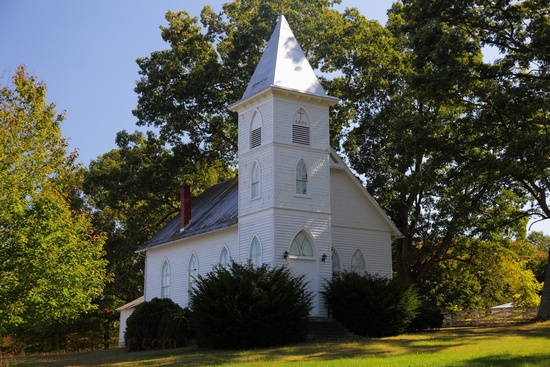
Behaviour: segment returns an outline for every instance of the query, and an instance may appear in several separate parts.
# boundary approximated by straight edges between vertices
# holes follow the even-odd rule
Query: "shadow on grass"
[[[421,339],[417,339],[414,335],[404,339],[390,338],[379,339],[358,337],[345,341],[317,343],[307,343],[293,346],[262,350],[257,351],[257,355],[262,357],[266,360],[279,360],[290,361],[294,359],[302,361],[327,360],[347,358],[376,357],[384,357],[394,355],[410,353],[436,353],[453,346],[459,346],[461,342],[451,338],[439,338],[436,343],[426,343]]]
[[[383,340],[357,337],[350,340],[335,342],[311,343],[305,343],[286,346],[242,351],[201,349],[197,347],[186,347],[177,349],[133,352],[128,352],[123,349],[62,354],[37,355],[20,357],[16,357],[14,363],[6,365],[20,367],[37,365],[53,367],[66,366],[105,366],[109,365],[138,366],[157,365],[170,366],[174,365],[190,367],[208,365],[252,363],[265,363],[274,362],[285,365],[294,362],[325,361],[341,359],[349,359],[373,357],[382,357],[410,353],[422,353],[431,352],[435,353],[457,343],[450,341],[439,341],[434,345],[415,345],[415,340]]]
[[[342,359],[356,359],[374,357],[386,357],[409,354],[442,353],[447,349],[473,344],[482,339],[498,339],[504,336],[527,338],[550,338],[550,323],[543,324],[515,325],[510,327],[450,329],[412,334],[380,339],[358,337],[343,341],[315,343],[311,342],[289,346],[242,351],[224,350],[207,350],[194,347],[187,347],[176,349],[139,352],[127,352],[121,349],[54,355],[16,357],[14,363],[6,365],[25,366],[48,366],[52,367],[63,366],[145,366],[149,365],[178,366],[197,366],[227,364],[242,364],[246,363],[268,365],[272,362],[282,365],[294,362],[327,361]],[[485,356],[470,360],[458,366],[500,366],[539,365],[549,354],[528,356],[508,355]]]
[[[521,337],[526,338],[541,337],[546,338],[550,337],[550,323],[546,322],[532,322],[534,323],[517,324],[513,324],[505,326],[487,327],[470,327],[450,329],[444,329],[439,332],[444,333],[449,336],[469,338],[474,338],[479,337],[486,338],[508,336]]]

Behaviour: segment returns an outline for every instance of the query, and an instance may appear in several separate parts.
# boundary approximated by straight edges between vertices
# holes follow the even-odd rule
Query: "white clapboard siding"
[[[253,115],[258,113],[261,118],[262,131],[261,132],[261,139],[262,145],[273,141],[273,102],[269,99],[263,99],[262,101],[244,110],[239,113],[238,141],[239,147],[239,156],[244,153],[250,151],[250,135]]]
[[[278,143],[288,144],[292,144],[292,127],[295,114],[300,108],[304,109],[310,122],[310,147],[316,149],[327,150],[329,147],[329,110],[328,106],[320,105],[303,100],[299,100],[277,97],[274,101],[274,141]]]
[[[282,266],[288,265],[288,260],[284,260],[283,253],[289,250],[293,239],[301,230],[305,230],[313,239],[314,258],[318,266],[318,275],[316,289],[320,292],[322,292],[325,280],[331,278],[331,267],[329,261],[323,262],[319,260],[324,253],[330,259],[331,238],[330,216],[326,214],[304,212],[291,210],[277,209],[275,216],[275,265]],[[318,314],[312,316],[326,316],[327,313],[325,304],[321,293],[316,298]]]
[[[189,262],[192,254],[195,253],[198,259],[199,267],[199,274],[204,275],[211,271],[214,265],[217,265],[219,261],[219,256],[224,245],[229,249],[230,255],[232,257],[239,253],[237,227],[231,227],[226,229],[190,238],[170,244],[153,248],[147,251],[146,262],[145,293],[145,301],[149,301],[156,297],[160,297],[162,269],[165,260],[169,260],[171,273],[170,282],[170,298],[181,306],[187,307],[189,299],[188,295],[189,275]]]
[[[244,155],[239,161],[239,215],[242,216],[258,211],[273,207],[274,194],[273,167],[273,153],[270,145],[263,145]],[[254,163],[258,164],[260,168],[260,196],[256,198],[251,198],[251,173]]]
[[[254,236],[257,236],[260,241],[262,248],[262,262],[273,266],[273,242],[274,234],[273,211],[272,209],[255,213],[247,216],[239,217],[239,237],[240,249],[238,261],[242,263],[247,263],[249,256],[249,250]]]
[[[330,172],[329,155],[322,151],[285,146],[278,146],[275,151],[276,158],[274,167],[275,173],[274,177],[275,183],[275,207],[293,209],[315,212],[330,213]],[[308,194],[304,196],[296,194],[296,168],[301,159],[306,162],[308,173]]]
[[[332,169],[330,181],[331,193],[331,207],[333,219],[332,224],[336,226],[371,229],[376,230],[390,230],[390,226],[387,220],[375,206],[365,195],[361,189],[352,181],[357,179],[350,176],[345,169]]]
[[[368,230],[357,228],[341,227],[333,226],[331,230],[332,236],[332,245],[337,251],[340,257],[342,270],[351,269],[351,259],[356,250],[360,250],[363,254],[366,264],[366,271],[370,274],[391,277],[392,273],[391,240],[390,232]]]

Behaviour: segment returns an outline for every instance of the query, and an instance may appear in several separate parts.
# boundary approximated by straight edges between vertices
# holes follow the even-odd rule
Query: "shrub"
[[[362,275],[352,272],[344,272],[339,277],[335,277],[325,286],[325,296],[330,310],[335,318],[351,331],[358,335],[378,337],[397,335],[406,331],[408,326],[416,315],[419,302],[416,292],[410,287],[403,284],[397,279],[389,279],[384,277],[369,275]]]
[[[307,328],[307,319],[311,306],[311,294],[307,292],[304,277],[293,277],[288,268],[270,268],[266,265],[255,267],[232,262],[229,268],[218,266],[204,277],[199,276],[196,287],[192,292],[191,305],[196,333],[197,344],[202,347],[244,349],[280,345],[305,340]]]
[[[175,341],[176,346],[183,346],[185,345],[195,338],[195,333],[191,325],[192,313],[187,307],[183,309],[179,308],[168,312],[163,316],[159,324],[158,335],[161,340],[169,340],[171,339]]]
[[[416,316],[412,321],[408,327],[408,331],[417,331],[429,329],[437,329],[441,328],[443,323],[444,317],[443,313],[432,303],[428,301],[422,301],[421,305],[417,310],[418,312]]]
[[[136,308],[127,320],[125,335],[127,349],[131,351],[180,347],[186,344],[186,337],[192,334],[189,327],[189,312],[184,310],[170,299],[163,299],[155,298],[148,302],[144,302],[138,306]]]

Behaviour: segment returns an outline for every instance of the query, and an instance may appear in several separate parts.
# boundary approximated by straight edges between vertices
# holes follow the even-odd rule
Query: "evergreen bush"
[[[343,272],[340,276],[332,278],[325,287],[325,297],[333,316],[351,331],[358,335],[376,337],[380,337],[397,335],[406,331],[408,326],[415,317],[420,303],[416,292],[409,286],[404,285],[401,281],[373,275],[361,275],[354,272]]]
[[[148,302],[144,302],[137,306],[127,320],[125,335],[126,346],[129,351],[172,348],[184,346],[187,340],[192,334],[189,321],[189,311],[185,311],[178,305],[171,300],[166,298],[154,298]]]
[[[199,276],[196,287],[192,292],[191,306],[196,333],[197,344],[201,347],[243,349],[280,345],[306,340],[307,319],[311,306],[311,294],[307,291],[304,277],[293,277],[288,268],[270,268],[266,265],[256,267],[232,262],[228,268],[218,266],[204,277]]]
[[[164,341],[169,340],[175,342],[175,346],[183,346],[187,344],[195,338],[195,333],[191,325],[192,313],[188,308],[181,309],[178,305],[178,309],[171,310],[164,315],[161,320],[159,325],[158,334],[159,338]]]

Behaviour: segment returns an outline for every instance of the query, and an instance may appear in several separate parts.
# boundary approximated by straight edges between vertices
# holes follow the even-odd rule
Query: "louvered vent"
[[[297,125],[293,125],[293,133],[292,140],[293,144],[310,145],[310,130],[308,126]]]
[[[252,149],[261,145],[261,127],[260,127],[251,131],[251,138],[250,149]]]

